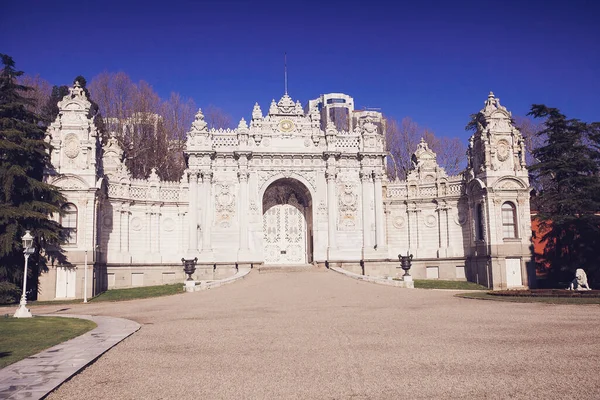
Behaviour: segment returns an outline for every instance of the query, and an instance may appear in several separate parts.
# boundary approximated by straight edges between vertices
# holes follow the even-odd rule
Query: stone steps
[[[292,272],[324,272],[328,270],[324,267],[318,267],[311,264],[300,264],[298,265],[262,265],[256,268],[259,273],[274,273],[285,272],[283,273]]]

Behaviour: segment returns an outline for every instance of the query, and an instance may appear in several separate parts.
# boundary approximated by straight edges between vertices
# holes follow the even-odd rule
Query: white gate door
[[[506,258],[506,277],[507,287],[517,287],[522,286],[521,264],[521,260],[518,258]]]
[[[57,267],[56,284],[56,298],[75,298],[76,280],[76,272],[74,268],[61,267]]]
[[[298,201],[293,191],[286,198],[285,203],[281,204],[274,203],[271,201],[266,201],[266,211],[263,216],[263,232],[265,264],[302,264],[306,263],[307,250],[305,209]]]

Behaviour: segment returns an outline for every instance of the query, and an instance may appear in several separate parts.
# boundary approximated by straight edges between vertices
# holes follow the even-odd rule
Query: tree
[[[530,166],[530,170],[542,179],[544,184],[537,196],[538,213],[535,217],[538,221],[545,246],[542,259],[549,267],[550,276],[555,282],[571,280],[576,268],[584,268],[593,280],[599,281],[600,257],[600,176],[599,154],[593,145],[598,131],[598,123],[588,124],[575,119],[569,119],[557,109],[534,104],[529,114],[536,118],[545,118],[544,127],[536,135],[547,138],[547,143],[531,151],[537,162]]]
[[[391,179],[405,179],[412,166],[411,156],[416,150],[418,144],[422,137],[428,144],[430,149],[437,154],[437,160],[439,165],[444,168],[449,175],[454,175],[458,174],[464,169],[466,148],[459,138],[438,137],[430,130],[421,127],[409,117],[405,117],[399,124],[394,118],[386,118],[386,142],[388,154],[388,177]]]
[[[209,129],[222,129],[233,128],[232,117],[223,110],[222,109],[211,104],[211,105],[202,110]]]
[[[24,74],[18,78],[18,83],[31,88],[31,89],[26,96],[34,101],[31,104],[26,106],[28,110],[40,115],[44,115],[44,108],[48,101],[52,92],[52,85],[47,81],[43,79],[38,75],[32,76]]]
[[[29,272],[33,279],[28,280],[29,288],[37,290],[37,278],[44,269],[50,256],[58,254],[51,249],[60,243],[62,232],[60,225],[49,217],[53,214],[59,213],[61,204],[64,200],[57,188],[43,182],[44,169],[50,166],[49,146],[45,141],[44,118],[32,111],[35,107],[34,100],[25,96],[32,89],[16,81],[24,73],[14,69],[15,63],[9,55],[0,55],[4,67],[0,73],[0,181],[2,185],[0,189],[0,281],[15,285],[22,283],[24,262],[21,238],[28,228],[36,238],[36,253],[30,257]]]
[[[147,178],[152,168],[156,168],[161,179],[174,181],[180,179],[185,168],[183,153],[186,133],[193,120],[196,107],[191,99],[184,99],[174,92],[168,100],[163,101],[147,82],[141,81],[136,84],[124,72],[114,73],[104,72],[92,79],[90,86],[91,95],[97,103],[102,116],[96,119],[104,122],[104,130],[116,137],[124,152],[124,161],[134,178]]]

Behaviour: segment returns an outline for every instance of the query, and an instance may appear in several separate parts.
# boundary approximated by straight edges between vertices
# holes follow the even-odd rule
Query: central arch
[[[304,264],[312,262],[313,237],[312,230],[312,200],[310,192],[304,184],[294,178],[283,178],[275,181],[268,186],[263,195],[263,251],[265,264]]]

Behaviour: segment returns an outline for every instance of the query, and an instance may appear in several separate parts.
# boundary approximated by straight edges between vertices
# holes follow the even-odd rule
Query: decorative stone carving
[[[400,229],[404,226],[405,222],[405,221],[404,217],[398,215],[393,217],[392,224],[395,228]]]
[[[259,211],[258,206],[254,200],[251,200],[249,204],[249,208],[252,215],[258,215]]]
[[[497,156],[498,160],[503,162],[507,160],[510,154],[510,144],[505,140],[499,140],[497,144]]]
[[[227,184],[216,184],[215,205],[216,214],[215,224],[223,228],[227,228],[231,226],[232,220],[235,214],[235,196],[232,190],[231,185]]]
[[[75,159],[79,155],[80,151],[80,141],[78,137],[73,132],[65,136],[64,143],[64,151],[66,156],[71,159]]]
[[[339,186],[339,198],[338,202],[339,216],[338,228],[345,231],[354,230],[358,228],[358,215],[357,211],[358,207],[358,197],[355,192],[356,188],[352,183],[345,183]]]
[[[86,186],[78,179],[72,177],[69,177],[65,178],[61,178],[53,183],[56,186],[64,190],[79,190],[86,189]]]
[[[437,222],[437,219],[435,215],[431,214],[429,216],[428,214],[425,218],[424,224],[428,227],[435,227]]]
[[[140,231],[142,230],[143,224],[141,218],[137,217],[133,217],[130,222],[131,229],[135,231]]]
[[[298,176],[304,178],[310,185],[315,191],[316,189],[315,176],[314,172],[310,171],[302,170],[286,170],[282,171],[259,171],[258,174],[259,189],[262,189],[267,181],[271,179],[272,177],[280,174],[286,177],[292,177]]]
[[[252,113],[252,120],[262,120],[263,118],[262,112],[260,107],[258,103],[255,103]]]
[[[172,218],[168,217],[164,219],[162,224],[163,228],[166,232],[170,232],[174,231],[175,227],[175,222]]]

